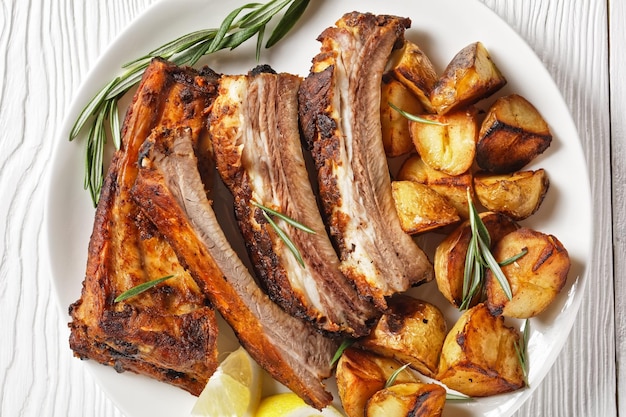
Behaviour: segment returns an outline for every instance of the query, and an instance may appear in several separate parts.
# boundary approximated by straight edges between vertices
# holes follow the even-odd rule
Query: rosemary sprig
[[[305,265],[303,259],[297,247],[284,230],[277,225],[270,215],[270,214],[281,219],[290,225],[307,233],[316,234],[314,230],[279,212],[269,208],[253,200],[251,200],[252,205],[261,209],[265,218],[290,251],[291,251],[298,263],[305,269]]]
[[[137,83],[153,58],[158,57],[169,60],[178,65],[195,65],[201,57],[223,49],[234,49],[257,34],[256,58],[259,59],[267,24],[284,9],[289,6],[270,35],[265,47],[270,48],[283,38],[293,27],[307,8],[310,0],[271,0],[266,3],[248,3],[232,11],[217,29],[204,29],[184,35],[157,48],[145,55],[122,66],[124,70],[121,74],[110,81],[92,98],[78,116],[69,134],[69,141],[73,140],[91,123],[87,137],[84,188],[89,191],[94,205],[97,205],[104,178],[104,148],[110,134],[115,145],[119,150],[120,142],[120,122],[117,109],[117,103],[121,96]]]
[[[340,358],[345,350],[347,349],[355,343],[355,339],[344,339],[335,353],[331,361],[331,366],[333,366]]]
[[[164,281],[174,277],[176,275],[168,275],[152,280],[143,283],[133,287],[123,292],[114,299],[114,302],[118,302],[123,301],[144,292],[157,285]]]
[[[384,387],[387,388],[392,387],[390,386],[394,385],[395,381],[401,372],[405,370],[409,365],[408,363],[407,363],[395,370],[389,377],[386,382]]]
[[[521,337],[515,344],[515,348],[516,352],[523,374],[525,384],[528,386],[528,363],[527,352],[528,342],[530,331],[530,322],[527,318],[524,323],[523,329]]]
[[[446,124],[438,121],[428,119],[412,114],[401,109],[392,103],[388,102],[389,106],[396,111],[409,120],[425,124],[435,125],[442,126],[446,126]]]
[[[491,239],[488,231],[481,219],[473,203],[468,188],[467,195],[469,210],[469,217],[471,232],[471,237],[466,256],[464,273],[463,290],[463,299],[459,308],[463,310],[467,309],[476,295],[482,291],[484,281],[485,267],[490,269],[509,300],[513,297],[509,283],[502,271],[501,266],[514,262],[523,256],[528,252],[526,248],[516,255],[506,260],[499,264],[493,256],[490,249],[491,243]]]
[[[475,398],[462,394],[447,392],[446,395],[446,401],[455,402],[473,402]]]

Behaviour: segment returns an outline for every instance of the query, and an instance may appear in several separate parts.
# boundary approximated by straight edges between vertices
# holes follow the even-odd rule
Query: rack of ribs
[[[380,112],[380,90],[382,75],[392,50],[404,44],[404,30],[410,26],[410,19],[391,16],[354,13],[345,14],[334,26],[323,31],[318,39],[321,43],[320,53],[314,58],[310,73],[302,83],[299,94],[299,107],[301,130],[315,161],[320,197],[330,229],[330,234],[339,252],[341,271],[354,282],[362,295],[372,297],[379,309],[386,309],[386,297],[432,279],[432,264],[410,236],[402,231],[392,198],[389,171],[381,137]]]
[[[223,76],[220,81],[219,91],[212,108],[209,125],[218,171],[234,197],[235,213],[253,265],[258,277],[271,298],[291,314],[309,321],[326,332],[342,332],[354,337],[369,333],[369,324],[379,314],[369,299],[359,296],[354,285],[339,271],[339,260],[326,231],[309,178],[302,149],[298,123],[298,104],[297,97],[301,77],[285,73],[277,74],[267,66],[259,66],[246,75]],[[301,230],[276,217],[274,221],[293,243],[300,258],[295,256],[255,203],[268,207],[312,229],[315,234]]]
[[[71,324],[70,345],[75,355],[83,359],[92,359],[115,368],[119,372],[128,370],[170,383],[198,395],[217,366],[217,326],[215,314],[198,285],[178,261],[175,253],[150,221],[149,222],[129,195],[136,178],[139,149],[152,130],[158,127],[172,128],[182,126],[189,129],[191,141],[201,154],[209,152],[205,114],[215,95],[216,74],[177,67],[156,58],[147,69],[124,120],[121,147],[115,154],[108,170],[96,211],[93,229],[89,245],[87,267],[80,299],[70,306]],[[175,276],[149,291],[123,301],[114,302],[119,294],[141,283],[168,275]]]

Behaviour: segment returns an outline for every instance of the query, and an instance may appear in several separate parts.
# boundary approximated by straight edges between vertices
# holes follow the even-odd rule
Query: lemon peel
[[[253,417],[260,401],[261,387],[261,371],[259,366],[241,346],[238,349],[228,355],[211,377],[196,401],[191,412],[191,417]]]

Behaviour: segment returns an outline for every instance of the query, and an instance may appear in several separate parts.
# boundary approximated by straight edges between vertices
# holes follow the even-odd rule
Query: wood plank
[[[626,55],[622,43],[626,36],[626,4],[619,0],[609,0],[610,75],[611,95],[611,150],[612,154],[611,167],[612,171],[613,243],[615,282],[615,294],[616,306],[615,311],[616,331],[618,415],[626,417],[626,301],[626,261],[625,257],[626,253],[626,120],[623,116],[626,112],[626,88],[623,77],[626,72]]]
[[[546,2],[539,0],[521,0],[509,1],[489,0],[484,2],[522,35],[544,63],[562,92],[578,128],[591,176],[592,202],[609,202],[611,197],[610,144],[610,123],[607,105],[609,99],[607,18],[607,3],[588,0],[572,2],[564,0]],[[561,355],[534,395],[515,415],[520,416],[613,416],[617,414],[615,399],[615,380],[609,376],[615,375],[613,312],[614,307],[611,229],[611,209],[609,204],[596,204],[594,208],[595,228],[592,251],[587,276],[587,295],[584,300],[576,323]]]

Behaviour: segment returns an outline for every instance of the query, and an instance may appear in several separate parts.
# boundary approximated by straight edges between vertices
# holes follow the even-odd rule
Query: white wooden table
[[[0,217],[6,219],[0,225],[0,416],[86,416],[109,417],[122,415],[95,383],[81,362],[73,358],[67,344],[67,319],[56,304],[48,271],[41,259],[44,248],[42,231],[45,176],[56,132],[81,81],[108,43],[154,0],[38,0],[0,0]],[[590,172],[595,221],[595,234],[588,273],[589,284],[579,315],[564,350],[540,387],[515,416],[586,417],[626,416],[626,279],[626,190],[626,90],[625,86],[626,66],[626,4],[621,0],[482,0],[520,34],[543,61],[565,97],[580,134]]]

